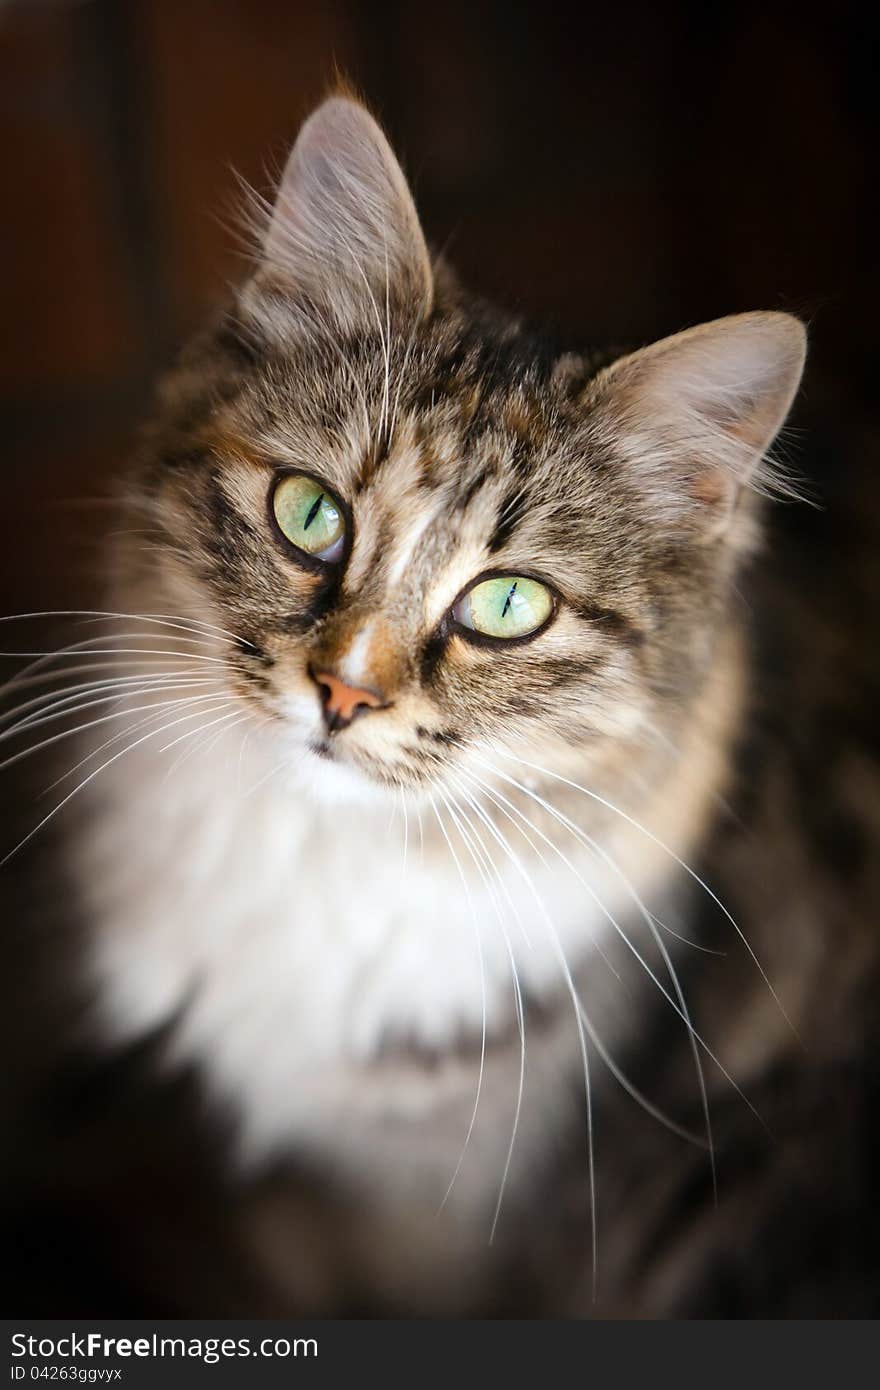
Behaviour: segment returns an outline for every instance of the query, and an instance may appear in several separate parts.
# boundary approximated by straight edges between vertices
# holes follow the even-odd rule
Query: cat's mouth
[[[424,775],[419,775],[419,771],[407,762],[396,759],[389,761],[364,754],[360,750],[355,757],[334,739],[315,736],[306,742],[306,748],[329,773],[332,766],[334,782],[338,774],[343,776],[347,785],[352,778],[362,789],[369,787],[377,791],[396,790],[404,787],[414,791],[424,784]]]
[[[316,739],[309,743],[309,751],[320,758],[332,761],[336,761],[336,752],[333,746],[328,739]]]
[[[334,738],[317,736],[309,740],[307,744],[308,751],[324,763],[328,763],[355,776],[375,785],[383,785],[389,778],[384,764],[372,758],[362,756],[354,757],[340,746]]]

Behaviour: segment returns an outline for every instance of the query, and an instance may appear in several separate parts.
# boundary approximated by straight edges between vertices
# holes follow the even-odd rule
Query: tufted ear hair
[[[775,474],[764,458],[788,413],[800,381],[805,360],[806,336],[803,325],[795,317],[780,312],[757,312],[727,317],[684,331],[616,361],[597,375],[587,388],[587,400],[599,422],[610,427],[626,461],[662,519],[690,518],[708,538],[720,533],[733,512],[739,492],[745,486],[786,491],[785,481]]]
[[[303,125],[286,165],[264,239],[257,280],[307,302],[310,313],[351,329],[384,326],[387,317],[402,314],[419,319],[430,311],[433,297],[432,265],[408,184],[381,128],[363,106],[348,97],[334,96],[319,106]]]

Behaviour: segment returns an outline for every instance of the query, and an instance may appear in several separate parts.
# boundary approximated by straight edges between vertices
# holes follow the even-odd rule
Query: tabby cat
[[[805,329],[785,312],[751,312],[702,325],[626,355],[561,351],[473,296],[427,247],[405,178],[377,123],[355,99],[333,96],[302,127],[272,206],[253,205],[259,247],[250,276],[170,374],[124,490],[125,525],[112,538],[105,613],[85,614],[59,660],[70,684],[42,695],[45,662],[17,677],[18,731],[72,713],[81,729],[76,771],[37,816],[39,828],[4,872],[58,835],[66,890],[36,912],[44,927],[65,901],[64,954],[42,941],[38,978],[61,961],[67,1009],[48,1030],[46,997],[28,1026],[63,1039],[29,1153],[15,1168],[22,1259],[50,1311],[196,1314],[395,1313],[639,1316],[851,1314],[876,1308],[876,1222],[867,1199],[873,1102],[876,865],[868,823],[880,803],[864,665],[840,634],[844,589],[829,584],[818,510],[774,508],[798,523],[764,543],[768,494],[794,498],[793,482],[767,454],[791,407],[804,368]],[[49,1270],[35,1212],[87,1230],[89,1277],[74,1286]]]

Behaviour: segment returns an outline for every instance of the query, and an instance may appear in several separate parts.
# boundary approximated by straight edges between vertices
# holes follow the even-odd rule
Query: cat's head
[[[319,107],[302,129],[266,218],[256,269],[231,306],[195,344],[164,390],[162,416],[149,439],[136,490],[165,543],[138,580],[174,606],[241,637],[227,652],[229,682],[266,717],[293,758],[350,771],[353,785],[426,786],[469,747],[580,749],[598,764],[652,726],[675,729],[705,677],[739,560],[755,539],[754,498],[773,479],[763,459],[791,404],[803,367],[805,334],[797,320],[781,313],[753,313],[706,324],[615,360],[552,352],[519,324],[476,303],[429,254],[407,183],[382,132],[363,106],[338,96]]]

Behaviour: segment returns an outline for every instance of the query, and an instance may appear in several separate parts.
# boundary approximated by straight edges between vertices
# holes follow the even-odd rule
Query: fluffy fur
[[[117,1041],[172,1023],[167,1057],[195,1064],[235,1118],[247,1161],[300,1150],[363,1182],[437,1205],[455,1173],[479,1083],[481,1100],[451,1199],[490,1220],[503,1185],[515,1114],[517,1168],[525,1184],[572,1111],[568,1087],[548,1080],[539,1104],[518,1107],[519,1044],[512,1042],[509,1085],[480,1083],[480,1056],[522,1031],[529,1006],[566,1013],[569,1049],[612,1047],[625,1026],[608,988],[625,933],[617,922],[665,886],[725,782],[726,749],[739,697],[735,641],[725,622],[736,570],[755,539],[753,485],[794,393],[803,361],[803,329],[786,315],[754,314],[702,327],[610,364],[546,351],[522,328],[473,303],[442,266],[432,271],[406,184],[381,133],[362,107],[337,97],[307,121],[286,169],[254,276],[172,375],[135,476],[137,506],[157,545],[146,562],[124,544],[108,607],[124,612],[180,615],[192,622],[215,682],[201,704],[219,737],[171,776],[152,729],[89,788],[95,819],[78,861],[93,925],[91,958],[106,1026]],[[266,498],[281,467],[315,473],[346,506],[351,543],[344,563],[317,569],[296,562],[270,528]],[[553,587],[558,609],[548,629],[523,644],[474,643],[449,623],[455,597],[486,571],[533,574]],[[386,707],[327,737],[312,670],[330,670],[379,692]],[[646,915],[635,947],[664,972],[662,937]],[[560,852],[545,798],[582,831]],[[584,785],[621,811],[579,794],[557,776]],[[180,737],[196,722],[183,705]],[[515,786],[524,772],[536,802]]]
[[[760,547],[764,494],[792,489],[766,456],[796,393],[805,355],[802,325],[783,313],[752,313],[701,326],[624,357],[560,351],[474,298],[427,249],[405,180],[378,126],[358,103],[333,97],[307,121],[263,222],[252,274],[169,375],[125,490],[130,531],[116,542],[107,608],[120,615],[114,641],[147,671],[120,708],[132,712],[124,744],[90,756],[71,861],[87,930],[81,972],[100,1049],[148,1042],[166,1076],[194,1075],[232,1134],[231,1169],[246,1186],[290,1164],[320,1176],[349,1205],[343,1242],[366,1287],[393,1306],[486,1308],[498,1269],[486,1240],[506,1222],[540,1247],[534,1215],[572,1145],[586,1205],[573,1216],[581,1254],[595,1236],[594,1133],[582,1134],[597,1105],[618,1158],[605,1198],[614,1227],[606,1269],[613,1310],[672,1311],[695,1306],[699,1261],[654,1276],[637,1213],[671,1213],[677,1178],[712,1184],[710,1109],[749,1105],[737,1091],[808,1030],[816,993],[795,988],[751,910],[746,941],[723,884],[695,877],[728,796],[740,795],[759,668],[741,595]],[[473,639],[450,616],[457,597],[485,573],[535,576],[554,592],[554,619],[534,638],[505,645]],[[348,528],[344,561],[324,567],[299,560],[272,525],[271,491],[283,469],[312,474],[341,502]],[[728,1046],[719,1058],[693,1018],[684,978],[716,947],[719,922],[737,956]],[[330,735],[324,728],[316,670],[373,690],[381,706]],[[697,1142],[686,1165],[653,1159],[654,1137],[626,1147],[631,1124]],[[381,1271],[359,1244],[362,1220],[394,1233]],[[258,1309],[299,1307],[282,1274]]]

